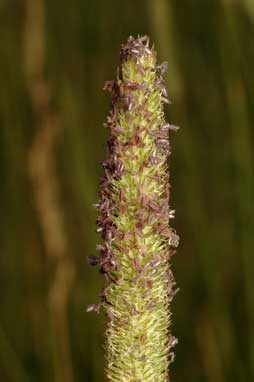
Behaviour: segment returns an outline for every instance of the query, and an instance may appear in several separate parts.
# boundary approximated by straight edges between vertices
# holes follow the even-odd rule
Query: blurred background
[[[98,270],[87,265],[86,256],[94,254],[99,238],[95,232],[96,211],[92,205],[97,202],[98,178],[103,173],[100,162],[105,157],[104,146],[109,132],[102,126],[110,107],[110,96],[102,91],[104,81],[115,78],[120,46],[131,35],[148,34],[157,48],[159,61],[168,61],[169,69],[166,79],[170,97],[174,101],[166,110],[168,120],[182,127],[179,133],[172,135],[173,154],[170,159],[172,192],[171,204],[177,211],[174,226],[181,238],[177,256],[173,258],[173,269],[180,291],[174,301],[172,332],[179,338],[175,361],[171,368],[171,382],[248,382],[254,379],[253,252],[252,152],[254,115],[254,0],[141,0],[137,1],[63,0],[0,0],[0,176],[2,184],[0,191],[0,382],[95,382],[104,380],[103,315],[85,313],[87,304],[97,302],[103,279]]]

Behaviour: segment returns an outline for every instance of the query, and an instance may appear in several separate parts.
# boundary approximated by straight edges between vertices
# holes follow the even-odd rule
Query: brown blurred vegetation
[[[169,61],[167,84],[173,103],[166,111],[170,121],[182,126],[180,132],[172,137],[173,154],[170,159],[172,191],[172,204],[177,210],[175,226],[181,237],[181,243],[173,265],[176,279],[181,290],[173,304],[173,332],[179,339],[171,381],[208,382],[251,381],[254,376],[253,255],[253,202],[252,198],[254,101],[254,0],[141,0],[137,1],[39,0],[0,0],[0,174],[2,181],[0,196],[1,215],[0,225],[0,380],[4,382],[47,382],[99,381],[103,379],[103,317],[86,313],[86,305],[96,301],[102,279],[96,270],[87,266],[86,256],[94,252],[98,238],[95,232],[96,212],[92,205],[98,200],[96,195],[107,132],[102,126],[111,101],[101,90],[105,80],[115,78],[119,48],[129,35],[148,34],[157,47],[159,59]]]

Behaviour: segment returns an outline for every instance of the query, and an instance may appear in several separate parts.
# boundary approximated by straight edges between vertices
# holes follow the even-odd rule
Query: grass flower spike
[[[110,137],[107,143],[107,157],[103,164],[105,175],[100,180],[99,202],[96,206],[100,214],[97,223],[97,231],[100,232],[104,241],[98,247],[101,256],[90,256],[90,264],[98,264],[105,277],[105,286],[100,295],[100,302],[89,306],[88,310],[98,311],[101,307],[105,309],[108,319],[106,333],[106,355],[107,359],[106,374],[109,381],[116,382],[164,382],[168,380],[169,365],[173,358],[172,348],[177,342],[176,338],[170,334],[170,303],[176,292],[174,279],[170,266],[170,259],[179,240],[174,230],[170,228],[169,222],[174,216],[174,211],[169,208],[169,172],[166,159],[170,153],[169,131],[177,131],[177,127],[166,122],[164,117],[163,104],[169,102],[163,79],[163,75],[167,68],[166,62],[157,66],[155,49],[149,47],[149,41],[146,36],[135,39],[130,36],[127,43],[121,46],[120,61],[116,80],[106,82],[104,88],[112,94],[112,109],[105,124],[110,130]]]

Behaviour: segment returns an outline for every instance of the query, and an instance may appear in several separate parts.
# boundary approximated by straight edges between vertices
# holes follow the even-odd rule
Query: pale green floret
[[[139,236],[127,235],[135,231],[137,220],[135,213],[141,208],[140,197],[142,192],[147,195],[155,195],[158,201],[162,198],[168,171],[165,162],[149,166],[145,166],[154,151],[161,156],[156,147],[154,138],[147,130],[156,130],[164,121],[162,98],[160,90],[154,86],[156,78],[156,57],[154,52],[150,51],[139,59],[130,56],[122,64],[122,82],[145,83],[150,90],[150,94],[142,89],[131,91],[135,99],[135,108],[129,111],[119,107],[117,119],[119,126],[124,129],[124,133],[119,133],[119,139],[123,144],[132,139],[137,128],[141,128],[140,137],[144,147],[132,146],[124,153],[122,159],[126,172],[118,178],[113,180],[113,189],[112,198],[116,205],[120,205],[119,191],[123,189],[126,202],[126,210],[112,217],[117,230],[126,235],[126,239],[121,241],[117,238],[113,240],[112,246],[119,268],[115,273],[118,281],[109,285],[108,290],[108,303],[107,308],[113,318],[109,321],[106,333],[107,343],[107,377],[114,382],[164,382],[168,379],[169,353],[169,334],[170,318],[168,288],[168,281],[165,276],[170,268],[167,255],[168,247],[163,237],[154,231],[153,224],[146,224]],[[145,103],[144,110],[153,114],[148,122],[143,112],[139,112],[138,106]],[[149,262],[153,260],[160,255],[163,261],[157,266],[149,266]],[[140,264],[142,271],[138,272],[135,261]],[[152,177],[159,173],[161,177],[159,181]],[[144,69],[144,73],[140,73],[140,67]],[[126,89],[122,91],[129,93]]]

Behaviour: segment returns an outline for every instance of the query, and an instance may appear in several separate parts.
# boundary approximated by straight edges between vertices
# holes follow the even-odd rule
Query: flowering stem
[[[170,266],[170,258],[174,253],[173,247],[177,247],[179,238],[169,226],[169,219],[174,218],[174,211],[169,208],[169,173],[167,165],[167,156],[171,153],[168,136],[170,130],[177,131],[177,127],[167,123],[164,118],[163,103],[169,103],[162,76],[167,68],[166,62],[157,67],[155,49],[149,47],[149,41],[146,36],[135,39],[130,37],[125,45],[122,45],[117,80],[105,82],[105,89],[112,93],[112,108],[105,125],[112,131],[107,144],[107,158],[103,163],[105,176],[101,177],[98,208],[100,215],[97,221],[97,231],[101,233],[104,243],[98,246],[100,257],[90,256],[90,264],[99,264],[101,272],[105,275],[105,287],[100,294],[102,300],[97,304],[90,305],[87,309],[99,311],[101,306],[105,309],[108,319],[106,334],[107,364],[106,374],[109,380],[115,382],[160,382],[168,380],[168,367],[173,358],[172,348],[178,340],[170,334],[170,303],[175,293],[174,287],[175,283]]]

